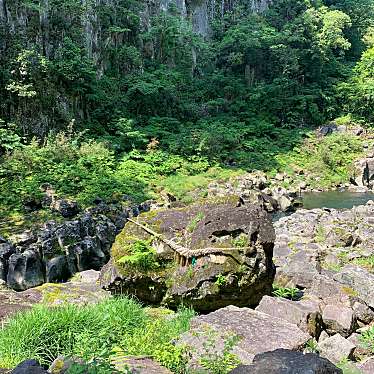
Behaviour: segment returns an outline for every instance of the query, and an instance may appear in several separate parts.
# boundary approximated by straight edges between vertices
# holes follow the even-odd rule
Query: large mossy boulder
[[[275,272],[272,258],[275,235],[273,227],[267,213],[255,205],[246,205],[236,196],[202,201],[187,207],[152,211],[140,215],[136,220],[128,222],[123,230],[117,237],[111,251],[111,260],[101,271],[101,285],[114,293],[122,293],[134,295],[143,302],[154,304],[164,304],[170,307],[175,307],[180,304],[189,305],[200,311],[209,311],[233,304],[239,306],[252,306],[258,304],[264,294],[270,294]]]

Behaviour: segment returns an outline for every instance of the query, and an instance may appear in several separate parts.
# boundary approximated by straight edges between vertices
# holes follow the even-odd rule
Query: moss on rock
[[[134,294],[143,301],[151,303],[161,303],[174,307],[181,303],[189,304],[200,310],[210,310],[233,303],[237,305],[255,305],[264,294],[270,293],[274,272],[274,266],[272,262],[272,252],[275,236],[271,221],[266,213],[260,207],[253,205],[243,205],[239,197],[235,196],[203,200],[189,206],[178,208],[157,210],[142,214],[136,218],[137,222],[153,231],[162,238],[153,235],[130,220],[118,236],[112,248],[112,262],[102,269],[101,284],[114,293]],[[147,242],[154,251],[156,266],[142,269],[133,265],[131,260],[134,255],[134,245]],[[175,251],[161,239],[170,240],[189,250],[198,250],[199,256],[190,258],[186,266],[180,266],[175,261]],[[219,275],[229,281],[220,287],[215,283]],[[205,248],[218,248],[215,253],[204,252]]]

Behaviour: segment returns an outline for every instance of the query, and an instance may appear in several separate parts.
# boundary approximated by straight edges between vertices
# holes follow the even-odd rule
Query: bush
[[[144,200],[146,197],[144,184],[138,179],[132,179],[130,175],[124,173],[115,175],[116,161],[113,153],[102,143],[94,141],[83,141],[78,134],[68,132],[49,136],[41,146],[35,139],[29,144],[20,149],[16,149],[13,153],[4,157],[0,170],[0,198],[8,210],[19,209],[24,199],[38,199],[41,195],[40,185],[47,183],[51,184],[59,196],[73,198],[83,205],[89,205],[97,197],[109,200],[118,193],[132,195],[139,200]]]
[[[144,356],[148,356],[152,357],[162,365],[170,369],[176,373],[184,373],[186,361],[186,347],[173,345],[173,342],[178,338],[180,334],[188,330],[190,320],[194,315],[193,311],[189,309],[183,309],[175,317],[169,316],[166,318],[157,318],[156,320],[150,321],[142,328],[137,329],[133,335],[126,335],[122,340],[117,348],[116,361],[121,360],[121,358],[129,355]]]

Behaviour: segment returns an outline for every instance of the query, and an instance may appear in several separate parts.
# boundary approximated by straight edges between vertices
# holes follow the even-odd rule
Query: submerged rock
[[[196,310],[209,311],[232,304],[240,306],[257,305],[264,294],[270,294],[275,272],[272,257],[274,238],[274,231],[270,220],[266,212],[256,205],[246,205],[236,196],[203,201],[187,207],[152,211],[138,216],[138,223],[128,222],[111,249],[112,260],[101,270],[101,285],[114,293],[133,294],[142,301],[150,303],[162,303],[175,308],[178,304],[192,305]],[[144,263],[146,257],[151,263]]]

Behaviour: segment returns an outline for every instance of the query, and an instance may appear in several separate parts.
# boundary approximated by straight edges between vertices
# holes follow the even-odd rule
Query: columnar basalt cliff
[[[65,282],[76,273],[91,269],[98,270],[109,261],[110,250],[117,234],[123,227],[128,217],[133,217],[139,214],[139,211],[149,210],[147,203],[131,208],[124,208],[119,205],[109,205],[101,203],[63,222],[48,221],[39,230],[27,231],[13,237],[11,242],[0,237],[0,284],[5,282],[8,287],[17,291],[23,291],[46,283],[56,283]]]

